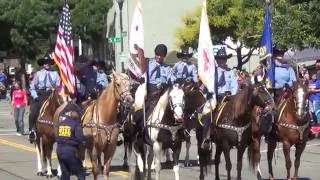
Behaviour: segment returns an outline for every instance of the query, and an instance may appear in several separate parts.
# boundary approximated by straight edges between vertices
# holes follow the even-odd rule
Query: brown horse
[[[308,111],[308,90],[307,86],[304,81],[299,81],[294,84],[292,93],[290,95],[286,100],[281,102],[278,105],[278,110],[273,128],[269,136],[268,148],[268,152],[267,154],[270,180],[274,178],[272,166],[272,160],[273,156],[276,146],[277,141],[282,142],[283,146],[283,150],[286,162],[287,179],[291,179],[290,171],[292,164],[290,157],[290,149],[294,144],[296,148],[295,155],[295,162],[294,164],[295,168],[293,180],[298,178],[298,171],[300,164],[300,159],[303,151],[304,151],[310,130],[309,125],[309,121],[310,119]]]
[[[220,157],[223,151],[225,157],[226,163],[227,175],[228,179],[231,179],[231,170],[232,166],[230,156],[230,150],[233,146],[237,148],[237,179],[241,179],[242,162],[243,154],[246,148],[250,144],[251,138],[251,133],[250,129],[251,125],[251,115],[252,109],[256,106],[269,109],[268,104],[271,98],[271,96],[265,87],[261,85],[250,85],[239,91],[237,95],[230,97],[230,99],[226,101],[222,101],[220,105],[213,113],[214,121],[212,125],[213,139],[216,145],[215,164],[215,171],[216,179],[220,179],[219,175],[219,171]]]
[[[131,106],[133,99],[130,93],[130,84],[128,76],[124,74],[118,74],[113,71],[112,77],[112,81],[105,90],[103,90],[101,94],[98,98],[95,103],[92,104],[86,109],[82,119],[82,123],[84,128],[84,133],[88,140],[87,145],[87,150],[90,156],[92,164],[92,169],[95,180],[97,179],[99,171],[98,164],[98,159],[103,152],[104,156],[104,179],[108,179],[111,161],[115,151],[117,142],[117,138],[119,133],[119,126],[117,118],[117,110],[119,103],[123,103],[126,106]]]
[[[48,166],[46,170],[47,172],[47,177],[53,177],[51,167],[51,158],[53,149],[53,145],[55,142],[55,136],[54,125],[55,127],[54,119],[54,115],[56,111],[57,108],[63,103],[63,99],[58,93],[58,91],[54,90],[53,90],[47,100],[44,102],[40,111],[39,117],[36,123],[36,137],[35,146],[37,154],[37,164],[38,168],[37,175],[44,175],[43,167],[41,161]],[[58,168],[58,176],[61,175],[60,168]]]

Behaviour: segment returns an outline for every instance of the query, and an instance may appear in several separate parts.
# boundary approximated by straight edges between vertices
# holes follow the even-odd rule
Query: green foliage
[[[64,0],[0,0],[0,24],[4,24],[6,26],[0,30],[9,31],[10,37],[10,42],[5,45],[1,44],[1,47],[6,46],[7,50],[10,48],[12,54],[17,54],[22,58],[31,59],[35,59],[44,55],[53,50],[55,43],[58,25],[59,14],[61,11],[63,6]],[[112,4],[111,0],[107,1],[103,0],[68,0],[71,10],[71,20],[73,28],[73,33],[74,37],[81,36],[85,42],[89,42],[93,40],[96,42],[101,42],[103,38],[104,17],[107,13]]]
[[[238,61],[238,69],[250,58],[252,50],[253,50],[259,47],[262,31],[265,4],[265,0],[208,0],[207,8],[212,37],[214,44],[223,44],[228,36],[235,42],[239,42],[238,47],[234,49],[237,53]],[[320,0],[271,0],[272,32],[273,30],[273,43],[283,48],[297,48],[299,49],[310,46],[316,47],[320,47],[320,29],[318,28],[320,23]],[[197,47],[200,18],[200,14],[197,10],[197,13],[192,13],[183,18],[184,26],[177,31],[178,45],[181,46],[190,46]],[[245,47],[250,49],[249,55],[242,55],[240,49]]]

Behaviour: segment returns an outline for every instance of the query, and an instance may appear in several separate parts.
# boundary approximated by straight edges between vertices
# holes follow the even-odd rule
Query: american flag
[[[75,92],[75,86],[74,65],[73,47],[72,34],[71,19],[70,10],[68,5],[67,2],[65,2],[62,13],[60,17],[56,45],[55,44],[54,59],[55,62],[58,66],[60,71],[60,75],[63,83],[62,85],[63,89],[65,86],[69,92],[69,93],[74,94]]]

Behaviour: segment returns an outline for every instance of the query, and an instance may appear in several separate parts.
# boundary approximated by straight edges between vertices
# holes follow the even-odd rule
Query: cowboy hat
[[[228,59],[232,57],[232,54],[228,54],[228,56],[225,48],[226,47],[222,47],[222,48],[218,50],[216,56],[215,54],[215,59]]]
[[[50,58],[50,56],[45,56],[45,57],[38,59],[37,63],[38,63],[39,66],[42,66],[46,64],[50,65],[54,65],[54,63],[53,59]]]
[[[177,51],[176,57],[177,55],[177,58],[181,59],[179,58],[191,58],[193,54],[192,52],[192,48],[183,48],[185,49],[181,49],[178,53]]]
[[[276,44],[274,47],[273,45],[273,54],[274,56],[278,55],[283,56],[287,50],[288,49],[278,47]]]

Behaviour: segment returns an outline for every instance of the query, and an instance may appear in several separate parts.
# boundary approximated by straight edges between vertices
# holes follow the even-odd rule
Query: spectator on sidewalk
[[[14,89],[12,95],[12,104],[14,111],[14,118],[18,136],[24,135],[24,118],[25,108],[27,104],[27,95],[25,89],[22,89],[20,81],[16,81],[13,85],[14,85]]]
[[[310,84],[309,86],[309,91],[311,94],[312,99],[313,103],[314,113],[316,117],[318,125],[320,122],[320,72],[318,72],[316,76],[316,79],[312,88],[312,85],[310,89]],[[308,82],[310,83],[310,81]]]

